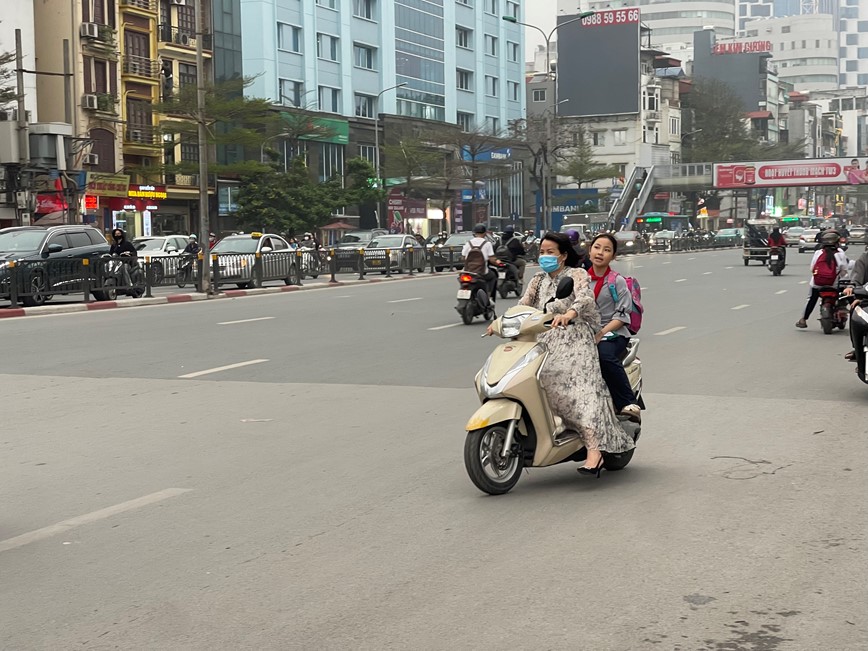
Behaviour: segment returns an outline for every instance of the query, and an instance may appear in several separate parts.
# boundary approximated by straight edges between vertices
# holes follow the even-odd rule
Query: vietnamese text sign
[[[130,177],[129,175],[115,174],[107,174],[88,172],[86,180],[88,194],[100,196],[119,197],[126,197],[128,192]]]
[[[807,159],[778,161],[713,164],[713,184],[716,189],[731,189],[761,187],[787,187],[829,185],[847,185],[868,184],[868,159],[829,158],[825,159]]]

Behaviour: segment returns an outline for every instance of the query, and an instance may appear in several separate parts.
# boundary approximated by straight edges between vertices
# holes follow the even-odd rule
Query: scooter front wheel
[[[498,495],[508,493],[520,479],[523,464],[521,457],[517,455],[511,455],[505,459],[501,457],[508,430],[502,425],[496,425],[483,429],[469,431],[465,442],[464,453],[465,467],[472,482],[480,490],[490,495]]]

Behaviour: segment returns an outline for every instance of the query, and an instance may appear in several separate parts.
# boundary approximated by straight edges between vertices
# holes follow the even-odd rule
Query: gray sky
[[[547,33],[554,27],[556,18],[557,0],[531,0],[525,3],[525,12],[526,18],[525,22],[541,27]],[[526,60],[532,60],[533,53],[537,45],[543,44],[544,40],[540,34],[535,29],[526,29]]]

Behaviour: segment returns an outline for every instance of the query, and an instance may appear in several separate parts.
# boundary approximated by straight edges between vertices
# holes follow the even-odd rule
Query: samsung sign
[[[463,160],[467,161],[482,162],[506,162],[512,160],[512,153],[511,148],[504,148],[486,151],[476,152],[475,157],[469,149],[465,147],[462,152]]]

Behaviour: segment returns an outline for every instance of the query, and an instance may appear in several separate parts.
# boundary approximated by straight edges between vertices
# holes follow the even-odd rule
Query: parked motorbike
[[[301,263],[301,268],[302,278],[310,277],[316,279],[322,271],[322,262],[319,251],[315,248],[311,246],[300,246],[297,250],[303,252]]]
[[[826,286],[819,288],[820,304],[820,322],[823,332],[828,335],[832,333],[835,328],[842,330],[846,327],[848,316],[848,300],[841,295],[841,289],[850,283],[842,280],[838,287]]]
[[[501,298],[506,299],[510,293],[514,293],[516,297],[520,297],[523,292],[523,280],[518,277],[518,268],[513,264],[509,262],[501,262],[498,268],[498,290]]]
[[[457,293],[458,302],[455,309],[459,312],[465,325],[470,325],[475,317],[481,315],[487,322],[495,317],[494,308],[488,294],[484,277],[478,274],[462,271],[458,276],[460,287]]]
[[[524,467],[546,467],[566,462],[585,462],[587,451],[578,432],[567,429],[559,416],[554,415],[539,381],[540,373],[546,362],[549,354],[545,344],[537,341],[538,335],[546,331],[555,315],[527,306],[514,306],[494,322],[492,328],[495,335],[509,340],[496,348],[476,377],[475,384],[482,405],[467,422],[464,452],[465,467],[471,480],[481,491],[493,495],[506,493],[514,487]],[[641,401],[641,364],[637,355],[640,340],[632,338],[623,363],[634,391]],[[634,450],[616,454],[604,453],[604,469],[611,471],[620,470],[627,466],[633,456]],[[626,433],[635,441],[639,438],[641,426],[628,420],[619,420]],[[559,284],[556,296],[562,299],[573,292],[572,279],[566,278]]]
[[[779,247],[772,247],[769,252],[769,256],[767,265],[773,276],[780,276],[786,265],[785,262],[785,252]]]
[[[145,279],[144,272],[137,259],[129,254],[125,253],[119,256],[115,255],[105,254],[101,257],[103,261],[103,291],[108,300],[116,300],[118,295],[125,295],[135,298],[140,298],[145,292]]]

